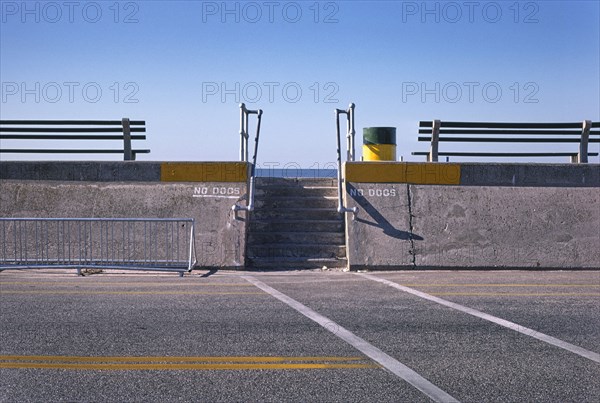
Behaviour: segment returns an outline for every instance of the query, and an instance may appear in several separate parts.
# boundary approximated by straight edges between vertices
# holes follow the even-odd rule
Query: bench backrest
[[[125,160],[135,160],[136,154],[141,153],[150,153],[149,149],[132,149],[132,140],[146,140],[146,134],[131,134],[133,133],[146,133],[145,121],[133,121],[126,118],[120,120],[0,120],[0,140],[23,141],[47,141],[106,140],[122,140],[122,149],[76,148],[4,148],[0,143],[0,153],[56,154],[123,154]]]
[[[493,157],[547,157],[566,156],[571,157],[571,162],[588,162],[588,156],[597,156],[598,153],[588,153],[588,143],[600,143],[600,122],[583,121],[583,123],[508,123],[486,122],[455,122],[435,120],[431,121],[421,121],[419,125],[419,134],[429,136],[419,136],[417,140],[431,142],[430,152],[413,152],[412,155],[426,155],[428,161],[438,161],[438,156],[470,156]],[[579,143],[579,152],[439,152],[439,142],[484,143]]]

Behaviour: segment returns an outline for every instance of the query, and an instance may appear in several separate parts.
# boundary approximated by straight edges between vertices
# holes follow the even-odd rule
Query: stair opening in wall
[[[250,217],[247,248],[247,264],[248,268],[281,270],[288,269],[315,269],[324,267],[338,269],[347,267],[345,239],[345,225],[343,215],[337,212],[337,171],[303,170],[302,174],[329,175],[316,177],[275,177],[274,173],[286,174],[290,171],[268,172],[263,171],[259,175],[256,182],[255,210]]]

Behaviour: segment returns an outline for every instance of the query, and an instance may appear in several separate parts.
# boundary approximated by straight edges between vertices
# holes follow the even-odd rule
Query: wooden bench
[[[13,144],[32,140],[37,142],[58,141],[118,140],[122,141],[122,149],[77,148],[5,148],[0,142],[0,153],[35,154],[123,154],[125,160],[135,160],[136,154],[145,153],[150,153],[150,149],[132,149],[132,140],[146,140],[146,134],[130,134],[134,133],[146,133],[145,121],[133,121],[126,118],[119,120],[0,120],[0,141],[10,140]]]
[[[481,122],[454,122],[435,120],[431,121],[420,121],[419,126],[419,134],[429,136],[419,136],[417,140],[430,142],[430,150],[426,152],[412,152],[412,155],[418,155],[427,156],[427,161],[437,162],[439,156],[474,157],[559,157],[563,156],[571,158],[571,162],[582,163],[588,163],[588,156],[598,156],[597,152],[588,152],[588,143],[600,143],[600,130],[591,130],[600,128],[600,122],[592,122],[587,120],[582,123],[503,123]],[[515,152],[439,151],[439,142],[472,143],[579,143],[579,151],[565,152]]]

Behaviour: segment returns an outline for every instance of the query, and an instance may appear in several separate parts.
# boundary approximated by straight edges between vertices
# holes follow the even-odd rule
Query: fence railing
[[[0,218],[0,269],[57,268],[76,268],[79,274],[85,268],[159,271],[175,271],[182,275],[184,271],[191,271],[196,263],[195,238],[195,219],[181,218],[164,219],[158,218]]]

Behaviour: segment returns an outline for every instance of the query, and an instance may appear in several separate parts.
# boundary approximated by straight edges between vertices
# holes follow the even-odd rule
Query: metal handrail
[[[355,106],[353,102],[349,106],[348,110],[335,109],[337,137],[337,143],[338,181],[338,204],[337,211],[340,213],[344,213],[349,212],[353,213],[353,217],[359,212],[357,207],[348,208],[344,206],[343,199],[343,188],[342,165],[340,129],[340,121],[339,116],[345,114],[347,118],[347,161],[355,161],[355,146],[354,139],[355,135],[354,122],[354,112]]]
[[[243,102],[240,106],[240,161],[245,162],[249,162],[248,143],[249,139],[248,124],[250,114],[257,114],[257,123],[255,140],[254,153],[250,170],[248,202],[246,206],[241,206],[236,203],[232,208],[233,211],[245,210],[250,212],[254,210],[255,178],[255,171],[257,156],[261,123],[262,113],[264,112],[260,109],[256,110],[248,110]]]
[[[347,123],[348,129],[347,136],[347,161],[355,161],[355,135],[354,118],[354,114],[355,104],[351,103],[347,112]]]

